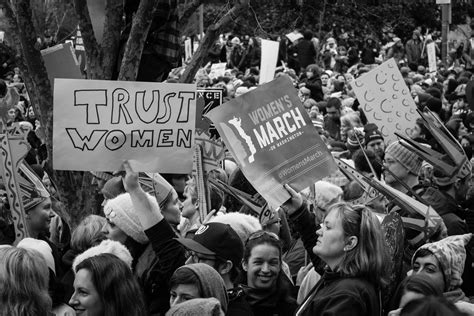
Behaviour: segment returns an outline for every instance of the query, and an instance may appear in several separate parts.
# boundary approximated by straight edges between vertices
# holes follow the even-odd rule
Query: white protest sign
[[[213,79],[217,78],[221,76],[224,76],[226,68],[226,64],[225,62],[223,63],[216,63],[211,65],[211,69],[209,75],[210,78]]]
[[[260,85],[271,81],[274,79],[275,72],[276,68],[279,49],[279,42],[266,40],[262,39],[261,46],[261,62],[259,82]]]
[[[193,52],[192,49],[192,43],[190,38],[187,38],[184,43],[185,45],[185,61],[189,61],[192,57]]]
[[[430,73],[435,72],[437,71],[436,58],[436,52],[435,43],[433,42],[428,44],[427,43],[426,49],[427,47],[427,52],[429,67],[429,71]]]
[[[409,135],[409,131],[413,127],[418,116],[416,109],[416,105],[404,80],[393,58],[353,81],[352,85],[362,108],[367,117],[368,121],[377,125],[384,137],[386,144],[394,141],[398,138],[394,135],[395,131],[402,135]]]
[[[116,81],[56,79],[54,87],[53,158],[53,167],[60,170],[109,171],[120,170],[124,160],[131,160],[133,167],[136,171],[150,172],[191,173],[196,119],[196,87],[192,84],[174,84]]]

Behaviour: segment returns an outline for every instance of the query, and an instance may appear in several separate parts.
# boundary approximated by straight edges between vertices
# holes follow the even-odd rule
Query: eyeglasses
[[[186,258],[192,258],[192,261],[195,263],[199,263],[203,261],[214,261],[218,260],[218,257],[216,256],[207,256],[200,253],[198,253],[194,251],[188,250],[186,253]]]
[[[278,241],[280,240],[278,236],[275,233],[262,230],[254,233],[250,234],[246,242],[246,245],[251,241],[262,237],[265,236],[265,235]]]

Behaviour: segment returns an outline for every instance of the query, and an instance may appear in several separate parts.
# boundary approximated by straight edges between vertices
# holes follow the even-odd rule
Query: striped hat
[[[418,175],[422,164],[422,160],[419,156],[402,145],[401,141],[395,141],[386,148],[385,155],[390,155],[406,168],[413,174]]]

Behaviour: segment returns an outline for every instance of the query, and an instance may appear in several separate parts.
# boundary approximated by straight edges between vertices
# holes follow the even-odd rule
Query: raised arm
[[[146,230],[152,227],[164,219],[164,218],[157,204],[153,204],[149,202],[149,197],[141,187],[138,181],[138,173],[133,170],[128,160],[123,163],[126,173],[123,179],[124,189],[130,194],[133,205],[141,223],[143,230]]]

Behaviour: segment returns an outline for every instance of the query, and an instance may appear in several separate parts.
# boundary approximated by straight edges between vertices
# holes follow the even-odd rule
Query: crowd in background
[[[474,315],[473,252],[471,237],[474,232],[474,191],[471,185],[472,159],[474,140],[474,114],[468,101],[468,84],[473,78],[471,59],[474,52],[470,40],[450,53],[448,62],[438,62],[436,72],[429,73],[426,44],[435,41],[439,58],[439,41],[436,35],[426,36],[417,28],[405,43],[388,30],[382,40],[374,37],[354,38],[350,31],[318,40],[310,30],[295,33],[299,39],[280,38],[279,57],[275,76],[289,76],[314,126],[334,156],[343,160],[363,175],[384,180],[387,185],[403,193],[419,196],[434,209],[433,226],[428,228],[427,219],[385,197],[360,206],[353,203],[364,195],[363,187],[340,174],[317,182],[309,189],[299,193],[285,185],[291,199],[273,212],[270,220],[262,225],[249,208],[210,184],[211,203],[206,220],[200,218],[198,187],[191,175],[136,173],[126,161],[124,176],[94,172],[94,180],[104,201],[100,214],[87,216],[72,231],[65,217],[68,206],[59,201],[57,188],[42,167],[47,160],[44,133],[28,100],[24,83],[7,50],[0,52],[1,77],[0,96],[15,104],[8,112],[8,124],[18,122],[27,129],[31,149],[24,161],[42,183],[35,183],[33,194],[23,197],[30,236],[14,246],[15,233],[4,186],[0,190],[0,315],[329,315]],[[453,174],[447,174],[443,165],[431,164],[399,141],[387,143],[377,125],[367,122],[350,82],[390,58],[395,59],[418,108],[429,110],[462,146],[462,165],[453,165]],[[196,77],[197,86],[223,89],[224,100],[230,100],[258,87],[261,52],[259,38],[247,36],[222,36],[209,53],[207,63],[227,62],[226,74],[210,79],[209,68],[200,69]],[[209,176],[254,196],[264,206],[263,200],[245,177],[231,156]],[[444,154],[442,161],[451,166],[454,162],[420,117],[409,132],[410,140]],[[421,219],[422,225],[405,226],[402,238],[389,234],[381,219],[394,213],[409,219]],[[170,73],[167,83],[175,83],[183,71],[179,67]],[[395,240],[403,245],[397,257],[390,251]]]

